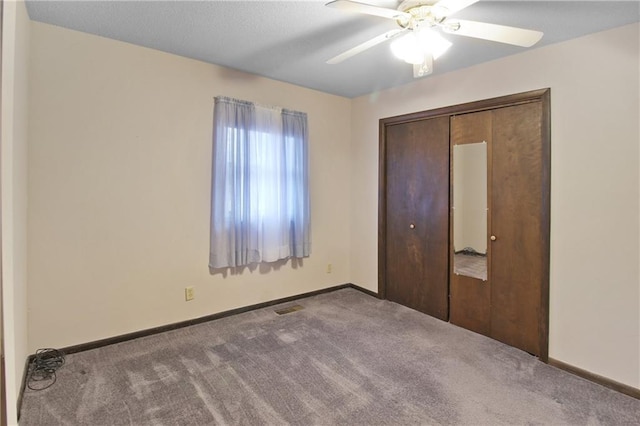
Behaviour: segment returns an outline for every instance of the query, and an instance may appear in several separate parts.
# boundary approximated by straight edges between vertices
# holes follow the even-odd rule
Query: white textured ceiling
[[[26,0],[30,19],[127,42],[244,71],[346,97],[355,97],[413,81],[412,67],[393,57],[386,42],[337,65],[326,65],[326,60],[396,26],[394,21],[372,16],[356,14],[325,7],[326,1],[238,1],[234,0],[180,1],[82,1]],[[640,21],[640,1],[490,1],[482,0],[456,14],[456,18],[467,19],[538,30],[546,33],[535,48],[634,22]],[[454,46],[436,61],[434,75],[521,52],[527,49],[502,44],[446,34]],[[395,8],[399,2],[391,0],[358,0],[381,6]]]

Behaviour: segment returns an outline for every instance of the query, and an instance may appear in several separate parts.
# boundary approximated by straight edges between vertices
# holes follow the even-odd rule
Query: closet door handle
[[[491,241],[496,241],[497,239],[498,238],[494,235],[491,235],[490,238]]]
[[[409,226],[410,229],[415,229],[415,224],[413,223],[412,222]]]

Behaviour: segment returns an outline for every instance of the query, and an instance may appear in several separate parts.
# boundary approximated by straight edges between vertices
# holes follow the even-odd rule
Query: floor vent
[[[304,309],[304,307],[300,305],[294,305],[292,306],[280,309],[275,311],[278,315],[282,315],[287,314],[298,311]]]

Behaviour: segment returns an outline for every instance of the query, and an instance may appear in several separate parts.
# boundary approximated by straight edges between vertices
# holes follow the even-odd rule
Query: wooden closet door
[[[536,355],[541,355],[541,306],[545,256],[545,230],[544,195],[545,182],[543,168],[542,106],[540,101],[521,105],[493,110],[493,124],[491,226],[490,230],[492,259],[491,268],[491,337]]]
[[[448,320],[448,246],[449,226],[448,222],[449,198],[449,117],[445,116],[386,126],[386,205],[385,254],[386,280],[385,287],[387,299],[409,307],[443,320]]]

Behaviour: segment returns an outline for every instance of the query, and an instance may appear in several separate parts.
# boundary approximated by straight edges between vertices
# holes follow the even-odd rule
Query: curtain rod
[[[214,96],[214,100],[218,100],[227,101],[234,103],[245,104],[253,106],[280,111],[287,113],[292,113],[308,115],[304,112],[295,110],[283,107],[271,105],[262,104],[257,102],[249,101],[227,96],[221,95],[217,95],[219,96]]]

